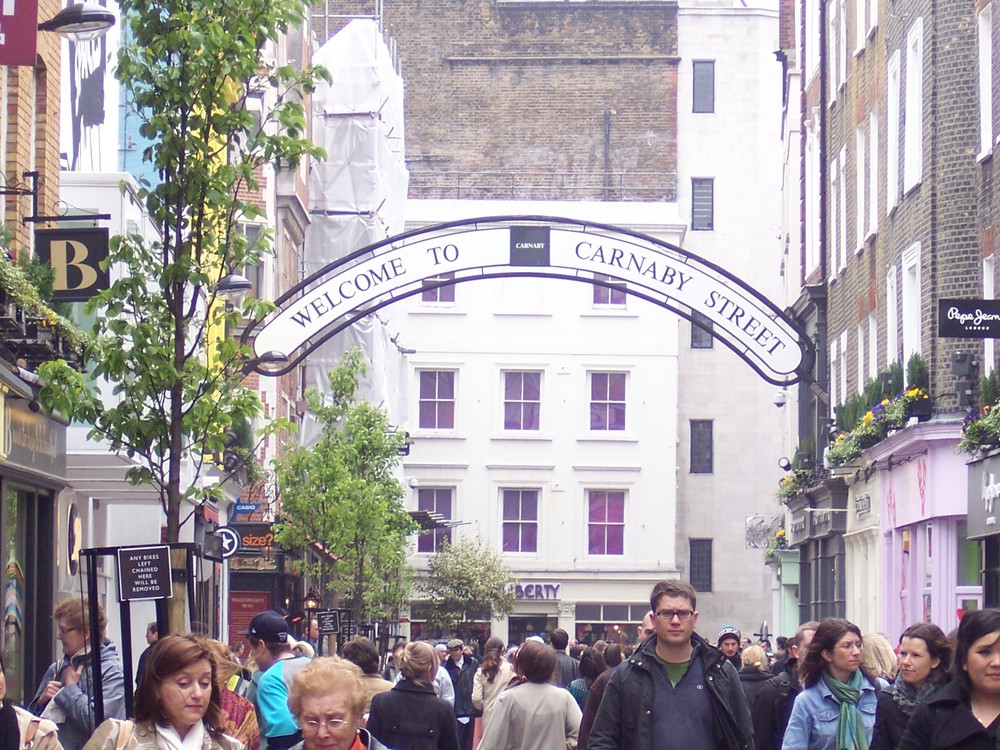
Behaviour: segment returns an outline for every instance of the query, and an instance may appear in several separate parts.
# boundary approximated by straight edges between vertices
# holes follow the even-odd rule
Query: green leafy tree
[[[281,522],[276,528],[276,538],[285,548],[304,549],[315,544],[332,557],[334,588],[348,602],[356,622],[394,619],[401,605],[408,600],[411,576],[405,564],[407,537],[418,528],[403,506],[404,488],[394,475],[405,435],[391,428],[386,412],[370,403],[355,400],[358,383],[366,368],[359,349],[347,351],[338,367],[328,373],[332,393],[325,397],[312,388],[305,394],[310,410],[322,428],[316,444],[288,449],[275,467],[282,499]],[[306,572],[318,575],[320,564],[301,563]]]
[[[423,584],[424,593],[428,600],[428,619],[434,625],[440,627],[458,626],[471,620],[490,616],[506,616],[512,611],[515,599],[514,587],[515,581],[509,568],[500,555],[478,536],[474,539],[464,539],[452,544],[445,542],[437,553],[430,558],[428,579]]]
[[[113,237],[107,262],[114,280],[109,289],[96,295],[84,309],[95,318],[87,350],[90,372],[83,375],[60,362],[43,364],[42,405],[92,427],[91,435],[134,460],[126,480],[156,486],[166,518],[166,541],[178,542],[183,500],[201,503],[218,490],[222,482],[204,486],[203,470],[214,456],[224,455],[235,428],[252,423],[262,413],[259,397],[241,384],[249,350],[226,337],[226,331],[273,308],[269,303],[249,299],[241,309],[230,309],[215,297],[218,279],[245,266],[259,264],[270,243],[268,232],[252,243],[237,229],[237,222],[261,220],[262,212],[250,199],[267,164],[293,169],[306,155],[321,153],[305,139],[305,113],[301,99],[322,71],[279,66],[265,61],[262,50],[304,19],[309,6],[302,0],[120,0],[124,31],[116,73],[143,120],[139,131],[151,142],[142,157],[161,177],[156,185],[143,181],[137,192],[160,236],[155,242],[134,233]],[[269,87],[275,90],[274,103],[259,120],[244,105],[247,97]]]

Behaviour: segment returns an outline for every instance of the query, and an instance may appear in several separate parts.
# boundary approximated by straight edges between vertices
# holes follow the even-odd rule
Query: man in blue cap
[[[297,655],[291,648],[287,622],[281,614],[272,609],[256,614],[247,630],[241,633],[247,637],[251,650],[251,655],[262,672],[255,696],[255,703],[262,739],[266,739],[267,750],[286,750],[302,741],[302,732],[288,706],[289,691],[293,678],[311,661],[306,657]]]

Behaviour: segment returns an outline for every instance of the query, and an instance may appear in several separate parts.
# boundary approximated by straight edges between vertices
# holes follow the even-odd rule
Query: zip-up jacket
[[[672,750],[671,746],[658,742],[654,749],[653,718],[656,683],[664,669],[655,656],[656,639],[654,635],[644,641],[633,655],[614,670],[606,688],[588,742],[588,750]],[[693,650],[691,667],[677,686],[676,697],[687,695],[685,680],[703,677],[705,690],[710,700],[712,735],[704,738],[703,746],[729,750],[754,750],[752,722],[738,674],[722,652],[694,633],[691,638]],[[698,696],[703,686],[697,685],[693,694]]]
[[[472,701],[472,695],[475,675],[480,665],[476,659],[466,654],[461,668],[451,659],[446,660],[444,667],[451,679],[455,690],[454,710],[457,717],[471,716],[477,713]]]

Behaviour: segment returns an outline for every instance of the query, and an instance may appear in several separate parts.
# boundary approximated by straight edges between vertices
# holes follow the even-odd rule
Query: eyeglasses
[[[76,627],[72,627],[68,628],[58,627],[58,632],[59,636],[64,636],[68,633],[76,631],[81,628]]]
[[[322,721],[313,719],[305,719],[302,723],[302,728],[311,732],[318,732],[321,727],[324,727],[330,731],[334,731],[338,730],[346,724],[349,720],[342,718],[328,718]]]
[[[852,651],[856,649],[860,651],[862,648],[862,642],[858,641],[857,642],[853,642],[837,644],[837,647],[842,649],[846,651]]]
[[[679,621],[684,621],[692,617],[694,613],[693,610],[668,610],[664,609],[655,613],[660,620],[671,621],[676,617]]]

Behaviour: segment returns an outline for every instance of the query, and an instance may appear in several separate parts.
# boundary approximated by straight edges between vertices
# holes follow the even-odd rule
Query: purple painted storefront
[[[934,622],[947,632],[958,625],[958,610],[982,607],[979,546],[968,538],[966,518],[968,505],[966,459],[955,450],[961,435],[962,420],[946,418],[909,426],[867,451],[866,458],[880,475],[884,584],[881,600],[881,628],[893,644],[905,627],[917,622]]]

